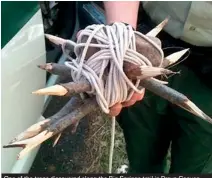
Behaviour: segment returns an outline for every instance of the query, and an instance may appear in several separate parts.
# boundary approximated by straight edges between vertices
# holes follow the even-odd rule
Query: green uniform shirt
[[[151,18],[154,22],[159,23],[167,17],[171,18],[170,19],[168,24],[164,30],[171,35],[176,38],[180,39],[189,43],[193,45],[200,46],[212,46],[212,2],[201,1],[197,2],[197,1],[193,2],[189,1],[185,2],[177,1],[179,2],[169,1],[163,2],[157,1],[151,2],[145,1],[147,2],[143,2],[143,7],[146,12]]]

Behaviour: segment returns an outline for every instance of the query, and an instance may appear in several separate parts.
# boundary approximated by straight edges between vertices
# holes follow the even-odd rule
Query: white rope
[[[74,51],[76,55],[76,59],[66,62],[65,64],[72,69],[72,77],[75,82],[77,81],[88,80],[92,86],[92,90],[88,93],[96,94],[96,99],[101,108],[105,113],[109,113],[109,108],[115,104],[115,103],[127,101],[130,99],[134,92],[142,93],[142,88],[138,88],[140,80],[137,80],[135,84],[132,83],[125,74],[123,70],[123,65],[124,61],[130,62],[137,65],[152,66],[151,62],[143,55],[137,52],[136,51],[136,47],[135,34],[139,35],[142,38],[150,43],[160,52],[161,56],[161,65],[163,60],[163,52],[161,48],[150,39],[141,33],[134,31],[131,26],[127,26],[122,23],[115,23],[111,26],[99,25],[93,25],[89,26],[82,31],[79,36],[77,42],[74,47]],[[89,58],[85,59],[89,47],[90,48],[94,48],[98,48],[98,51]],[[91,41],[95,39],[95,42]]]
[[[114,117],[112,117],[111,133],[111,142],[110,146],[109,159],[109,169],[108,173],[112,173],[112,168],[113,154],[114,150],[115,136],[115,128],[116,118]]]
[[[164,56],[162,49],[153,41],[146,36],[139,32],[133,30],[133,29],[130,25],[126,26],[125,24],[121,23],[115,23],[111,26],[99,25],[91,25],[82,30],[78,38],[76,43],[72,43],[76,57],[76,59],[72,59],[71,57],[67,57],[72,61],[65,62],[66,65],[72,69],[72,77],[74,82],[86,80],[90,82],[92,89],[89,93],[96,95],[96,99],[98,103],[101,108],[105,113],[109,113],[110,107],[117,103],[121,103],[130,99],[134,92],[141,93],[143,88],[138,88],[140,82],[139,78],[134,84],[125,74],[123,70],[123,65],[125,61],[132,63],[139,66],[152,66],[152,62],[143,55],[137,52],[136,51],[136,43],[135,34],[139,36],[148,42],[156,48],[161,54],[161,59],[160,64],[158,67],[162,64]],[[114,145],[115,127],[115,118],[112,118],[111,142],[109,164],[109,171],[111,174],[112,168],[112,162]],[[87,51],[92,48],[98,48],[94,54],[86,60]],[[62,46],[63,51],[65,54],[64,46]]]

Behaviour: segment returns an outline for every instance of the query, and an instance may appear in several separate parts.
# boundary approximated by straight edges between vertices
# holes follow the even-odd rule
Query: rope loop
[[[160,65],[162,64],[164,56],[162,49],[153,41],[146,36],[139,32],[133,30],[133,28],[129,25],[126,26],[124,23],[115,23],[112,25],[91,25],[85,28],[80,34],[74,47],[76,58],[71,61],[64,62],[66,65],[72,69],[72,77],[75,82],[80,81],[86,80],[90,82],[92,89],[88,93],[96,95],[96,99],[101,108],[105,113],[109,113],[109,108],[115,104],[127,101],[131,98],[134,92],[141,93],[143,89],[140,87],[138,88],[140,82],[139,78],[134,84],[125,74],[123,70],[123,65],[125,61],[130,62],[136,65],[152,66],[152,62],[143,55],[137,52],[136,51],[136,41],[135,34],[139,35],[142,38],[153,45],[161,54],[161,61]],[[92,47],[95,52],[93,55],[88,58],[86,58],[87,53]]]

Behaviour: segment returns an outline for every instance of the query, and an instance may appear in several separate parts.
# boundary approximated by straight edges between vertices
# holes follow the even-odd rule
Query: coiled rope
[[[139,36],[156,48],[159,52],[161,56],[160,67],[163,61],[164,57],[162,49],[153,41],[143,34],[134,30],[130,25],[126,25],[122,23],[115,23],[112,25],[91,25],[85,28],[80,34],[78,38],[76,43],[70,41],[66,41],[74,46],[74,51],[77,59],[72,59],[65,51],[64,44],[62,47],[63,51],[71,61],[65,62],[66,66],[70,67],[72,71],[71,74],[74,82],[88,80],[92,88],[88,93],[96,95],[96,99],[98,103],[101,108],[105,113],[109,113],[109,108],[115,104],[124,102],[129,100],[132,96],[134,92],[141,93],[143,88],[138,88],[140,81],[138,78],[134,84],[126,75],[123,70],[123,65],[125,61],[132,63],[139,66],[152,66],[152,62],[143,55],[137,52],[136,51],[136,43],[135,34]],[[112,170],[112,161],[114,144],[115,126],[115,116],[112,119],[112,133],[109,163],[109,174]],[[87,59],[86,56],[88,48],[99,48],[92,56]]]

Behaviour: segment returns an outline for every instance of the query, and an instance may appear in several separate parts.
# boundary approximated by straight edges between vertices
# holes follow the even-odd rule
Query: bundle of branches
[[[69,96],[74,95],[66,105],[57,113],[51,117],[44,120],[33,125],[17,136],[8,144],[4,146],[4,148],[15,147],[23,147],[22,151],[19,153],[18,158],[22,158],[28,152],[46,140],[56,135],[55,145],[64,129],[71,125],[73,126],[73,132],[75,132],[78,125],[79,121],[89,113],[97,110],[101,110],[99,99],[97,101],[96,93],[90,93],[93,87],[91,83],[87,80],[83,80],[73,81],[71,77],[73,75],[73,71],[69,66],[52,63],[47,63],[49,64],[39,65],[40,68],[53,74],[66,77],[70,79],[70,83],[59,84],[33,92],[33,94],[44,95]],[[154,42],[155,46],[151,43],[148,42],[137,33],[135,33],[135,37],[136,51],[149,59],[152,65],[151,66],[141,65],[139,66],[132,62],[124,61],[122,67],[124,73],[129,80],[135,83],[135,81],[139,81],[138,86],[142,87],[180,107],[208,122],[212,123],[212,119],[208,116],[184,95],[168,87],[165,82],[162,82],[153,77],[176,73],[166,69],[166,68],[175,63],[189,50],[187,49],[174,53],[161,59],[160,50],[161,52],[161,42],[156,36],[163,28],[168,23],[168,18],[155,28],[145,35],[145,39]],[[62,47],[64,51],[69,50],[73,50],[73,47],[74,42],[50,35],[45,36],[53,43]],[[105,40],[98,36],[98,40],[93,42],[91,48],[85,49],[88,51],[94,56],[94,52],[92,53],[93,48],[98,47],[94,44]],[[84,44],[91,42],[93,40],[87,33],[87,38],[84,38]],[[78,53],[82,52],[86,47],[80,44],[81,48],[74,49]],[[93,33],[98,31],[96,27],[93,29],[90,27],[86,29]],[[87,93],[88,97],[83,98],[78,96],[82,93]],[[110,66],[108,63],[106,67],[109,71]],[[84,56],[87,60],[90,56]],[[74,60],[69,56],[69,60]]]

